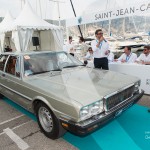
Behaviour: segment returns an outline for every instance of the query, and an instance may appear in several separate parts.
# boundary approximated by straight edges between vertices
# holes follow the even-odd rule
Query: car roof
[[[0,54],[3,55],[21,55],[19,56],[24,55],[36,54],[49,53],[61,52],[65,52],[63,51],[29,51],[25,52],[4,52]]]

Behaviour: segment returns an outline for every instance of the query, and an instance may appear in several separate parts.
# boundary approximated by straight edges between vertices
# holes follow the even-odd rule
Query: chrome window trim
[[[22,73],[21,70],[20,57],[19,55],[11,54],[13,55],[9,55],[6,62],[5,63],[4,69],[3,72],[4,73],[9,76],[14,77],[17,79],[20,79],[21,80]],[[17,75],[10,74],[6,72],[6,66],[8,61],[11,56],[16,56],[17,57],[18,55],[19,59],[19,62],[20,66],[19,71],[20,69],[20,77],[15,76]],[[15,65],[15,70],[16,68],[16,63]]]
[[[5,62],[5,64],[3,70],[0,70],[2,72],[4,72],[6,65],[7,62],[10,55],[2,54],[4,56],[8,56]]]

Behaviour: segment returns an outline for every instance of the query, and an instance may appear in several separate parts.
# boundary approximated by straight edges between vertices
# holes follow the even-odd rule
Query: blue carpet
[[[66,133],[63,138],[67,141],[81,150],[150,150],[150,113],[147,112],[147,108],[142,106],[136,105],[135,105],[129,109],[125,112],[119,117],[108,124],[102,128],[91,134],[85,137],[79,137],[74,135],[70,133]],[[12,106],[32,119],[36,121],[36,117],[31,113],[30,113],[10,100],[4,97],[4,101]]]

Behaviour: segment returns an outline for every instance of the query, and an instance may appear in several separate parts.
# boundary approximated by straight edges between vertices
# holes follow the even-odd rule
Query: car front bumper
[[[126,101],[125,101],[114,108],[113,110],[105,112],[106,113],[99,114],[90,118],[90,119],[84,121],[79,123],[74,122],[70,121],[66,121],[62,119],[60,119],[61,125],[67,130],[79,136],[84,136],[93,131],[101,127],[106,124],[106,123],[110,121],[121,114],[122,112],[126,110],[133,105],[138,102],[143,95],[144,93],[143,89],[140,93],[135,95],[131,98]]]

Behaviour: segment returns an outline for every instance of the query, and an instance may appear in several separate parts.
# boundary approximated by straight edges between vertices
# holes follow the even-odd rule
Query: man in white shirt
[[[131,52],[131,47],[126,46],[124,49],[124,53],[116,60],[114,61],[121,61],[123,63],[134,63],[136,61],[137,57],[137,55],[136,54]]]
[[[72,43],[72,36],[69,36],[69,43],[67,44],[66,45],[64,49],[66,49],[66,51],[72,55],[73,57],[75,52],[74,45]]]
[[[107,58],[109,46],[108,42],[104,39],[102,30],[100,29],[99,29],[95,31],[96,40],[93,40],[91,43],[92,48],[94,53],[93,52],[94,60],[94,64],[95,68],[104,69],[104,70],[108,70],[108,60]]]
[[[143,52],[136,60],[137,63],[141,63],[146,65],[150,65],[150,46],[145,46]]]
[[[90,46],[86,44],[84,39],[85,38],[81,37],[79,39],[79,45],[81,49],[81,55],[84,56],[85,56],[88,50],[89,47]]]

